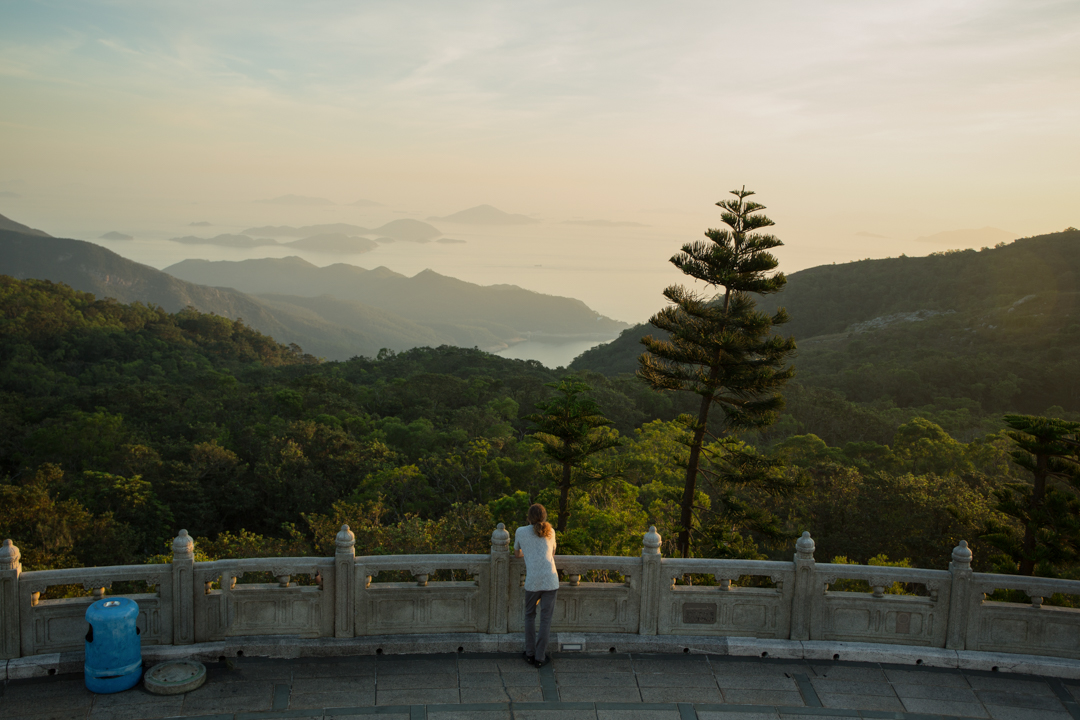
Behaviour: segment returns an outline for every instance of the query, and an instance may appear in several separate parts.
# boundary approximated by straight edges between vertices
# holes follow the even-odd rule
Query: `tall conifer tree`
[[[757,310],[752,294],[764,295],[780,291],[787,281],[782,273],[771,273],[779,263],[769,251],[784,244],[773,235],[757,232],[775,224],[760,212],[766,207],[746,199],[754,193],[744,188],[730,192],[737,199],[718,202],[727,229],[708,229],[705,240],[686,244],[670,261],[684,273],[705,284],[708,293],[701,293],[673,284],[663,292],[671,304],[650,318],[651,325],[670,334],[668,341],[648,336],[641,339],[647,350],[640,356],[638,375],[656,389],[693,392],[701,397],[697,417],[686,417],[691,432],[677,546],[681,555],[688,558],[696,488],[711,408],[718,405],[724,414],[721,436],[735,430],[766,426],[774,421],[784,401],[776,391],[793,375],[793,368],[783,366],[795,347],[794,340],[772,334],[773,327],[789,320],[783,307],[772,316]]]
[[[985,539],[1017,561],[1020,575],[1053,575],[1062,566],[1076,563],[1080,558],[1080,423],[1035,416],[1010,414],[1004,416],[1016,448],[1010,453],[1014,462],[1031,473],[1031,482],[1010,483],[995,492],[998,510],[1019,520],[1024,529],[1023,539],[1016,538],[1002,528],[992,526]]]

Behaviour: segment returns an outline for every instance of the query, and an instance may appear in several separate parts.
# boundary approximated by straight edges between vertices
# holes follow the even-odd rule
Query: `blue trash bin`
[[[136,685],[142,676],[142,662],[139,632],[136,623],[139,611],[137,603],[127,598],[119,597],[95,601],[87,610],[85,616],[89,628],[86,636],[84,674],[87,690],[99,694],[120,692]]]

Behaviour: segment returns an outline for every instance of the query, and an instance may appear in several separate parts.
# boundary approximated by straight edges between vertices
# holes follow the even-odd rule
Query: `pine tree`
[[[592,388],[582,380],[569,376],[556,383],[546,384],[556,390],[557,396],[548,402],[535,404],[541,412],[526,416],[535,426],[534,437],[542,443],[544,453],[561,465],[561,472],[557,485],[559,489],[559,506],[556,530],[560,532],[565,531],[569,515],[569,492],[573,483],[575,469],[588,480],[602,479],[596,474],[591,473],[585,464],[591,455],[623,444],[618,434],[602,430],[613,423],[603,415],[595,401],[584,395]]]
[[[1020,575],[1052,575],[1056,568],[1080,560],[1080,423],[1026,415],[1011,414],[1004,417],[1016,447],[1010,454],[1014,462],[1031,473],[1032,482],[1011,483],[996,492],[997,510],[1020,521],[1024,529],[1023,539],[1019,541],[1001,528],[991,528],[991,532],[985,539],[1018,561]]]
[[[640,356],[638,375],[655,389],[693,392],[701,397],[697,418],[685,417],[691,432],[677,546],[681,555],[688,558],[697,479],[702,467],[702,449],[709,427],[709,414],[714,405],[719,406],[724,415],[719,437],[740,429],[763,427],[774,422],[784,400],[776,392],[793,374],[793,368],[783,366],[795,347],[794,341],[771,333],[773,327],[789,320],[782,307],[772,316],[757,310],[752,294],[763,295],[779,292],[787,281],[782,273],[769,274],[779,263],[769,251],[784,244],[776,236],[757,232],[775,223],[760,213],[766,207],[746,199],[755,193],[744,189],[731,192],[737,199],[718,202],[727,229],[709,229],[705,234],[708,240],[685,244],[670,262],[717,294],[698,293],[677,284],[663,291],[671,304],[650,318],[651,325],[670,334],[667,341],[648,336],[641,339],[647,351]]]

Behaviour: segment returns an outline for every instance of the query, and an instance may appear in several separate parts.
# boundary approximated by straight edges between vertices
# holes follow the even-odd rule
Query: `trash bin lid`
[[[89,622],[106,622],[129,618],[137,616],[139,611],[138,604],[134,601],[125,597],[116,597],[114,598],[104,598],[95,602],[87,608],[85,619]]]

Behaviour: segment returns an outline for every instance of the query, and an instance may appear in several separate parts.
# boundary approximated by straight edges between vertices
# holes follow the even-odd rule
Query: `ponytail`
[[[537,503],[530,506],[528,510],[527,517],[528,521],[532,526],[535,533],[538,537],[551,537],[553,534],[552,526],[547,521],[547,512],[543,505]]]

